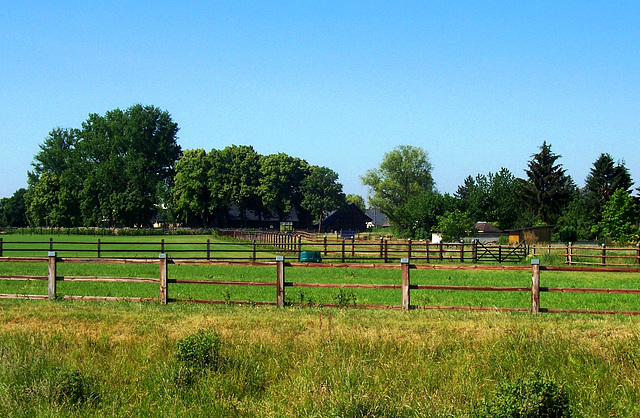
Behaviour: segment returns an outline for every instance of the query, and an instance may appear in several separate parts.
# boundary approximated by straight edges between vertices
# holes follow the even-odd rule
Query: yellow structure
[[[509,233],[509,244],[515,244],[525,242],[532,244],[546,242],[551,242],[551,233],[554,225],[543,225],[532,227],[515,229],[504,231]]]

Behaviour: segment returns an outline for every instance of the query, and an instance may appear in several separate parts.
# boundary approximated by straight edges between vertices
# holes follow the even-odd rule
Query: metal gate
[[[475,241],[476,249],[475,253],[476,255],[476,262],[487,261],[502,263],[503,262],[519,262],[527,256],[527,248],[525,243],[522,243],[515,247],[511,246],[493,245],[486,245],[478,241]]]

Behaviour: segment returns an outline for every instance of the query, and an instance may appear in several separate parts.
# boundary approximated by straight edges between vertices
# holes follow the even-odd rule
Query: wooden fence
[[[411,264],[409,258],[402,258],[400,264],[338,264],[316,263],[295,263],[285,262],[284,256],[277,256],[273,262],[233,262],[234,265],[247,266],[276,266],[276,276],[273,281],[262,282],[250,281],[170,279],[168,264],[199,264],[210,265],[223,264],[228,265],[233,263],[228,262],[169,259],[166,254],[160,254],[157,259],[134,259],[72,258],[58,257],[55,252],[49,252],[47,257],[0,257],[0,262],[18,261],[23,262],[47,262],[47,276],[0,275],[0,280],[45,280],[48,284],[48,295],[0,294],[0,298],[57,299],[57,281],[79,281],[157,283],[159,287],[159,298],[131,298],[96,296],[82,296],[64,295],[63,299],[78,300],[97,300],[108,301],[125,300],[139,302],[146,301],[164,304],[174,301],[221,304],[246,304],[250,302],[219,300],[170,299],[170,283],[183,283],[205,285],[249,286],[264,286],[275,287],[276,302],[260,301],[251,303],[258,305],[275,305],[279,307],[285,307],[285,288],[290,287],[380,289],[393,289],[400,290],[400,305],[356,305],[361,308],[385,308],[409,310],[414,308],[452,310],[489,310],[564,313],[587,313],[640,315],[640,311],[634,311],[545,309],[540,307],[540,292],[632,294],[640,294],[640,289],[577,288],[541,287],[540,271],[570,271],[620,273],[640,273],[640,269],[620,268],[564,267],[541,266],[538,259],[532,260],[531,266],[434,265],[418,264]],[[484,286],[467,286],[411,284],[411,271],[418,269],[492,270],[513,271],[531,271],[531,286],[506,287]],[[415,306],[411,304],[411,293],[423,290],[527,292],[531,293],[531,308],[450,306]],[[286,271],[290,268],[339,268],[362,269],[396,269],[400,271],[398,284],[313,283],[286,281]],[[99,263],[153,263],[159,266],[158,276],[154,278],[61,276],[57,275],[57,265],[62,262]],[[322,304],[322,306],[333,307],[337,304]]]
[[[303,240],[300,235],[265,232],[229,231],[226,235],[244,242],[213,242],[209,239],[200,243],[166,241],[162,239],[156,242],[141,241],[137,242],[100,240],[92,241],[57,241],[51,238],[47,241],[7,241],[0,237],[0,256],[35,254],[47,251],[55,251],[68,257],[123,258],[156,258],[160,253],[167,254],[171,258],[202,260],[260,261],[273,259],[273,251],[298,258],[303,251],[317,251],[322,254],[322,258],[331,261],[344,263],[348,261],[397,262],[404,257],[428,263],[435,262],[499,262],[518,262],[525,258],[528,250],[525,245],[513,246],[485,245],[476,241],[469,243],[440,243],[405,241],[392,241],[382,238],[378,241],[358,241],[353,237],[349,239],[328,239],[326,235],[322,240]]]
[[[478,241],[453,243],[432,243],[428,241],[390,240],[382,237],[378,240],[330,239],[326,236],[316,240],[302,239],[301,235],[273,232],[229,230],[220,233],[241,241],[235,242],[213,242],[209,239],[199,242],[177,242],[161,239],[155,242],[143,241],[139,242],[113,241],[98,239],[94,242],[84,241],[57,241],[50,237],[48,241],[13,241],[0,239],[0,256],[41,254],[46,251],[55,251],[67,257],[126,258],[156,258],[161,252],[171,258],[201,260],[262,261],[272,260],[274,252],[298,259],[303,251],[318,251],[326,261],[343,263],[353,261],[395,263],[406,257],[417,263],[451,262],[462,263],[519,263],[528,257],[553,257],[568,265],[629,266],[640,265],[640,245],[630,248],[600,246],[556,245],[509,245],[483,244]]]

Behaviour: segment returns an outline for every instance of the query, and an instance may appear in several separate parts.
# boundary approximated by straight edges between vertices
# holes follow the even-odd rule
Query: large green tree
[[[516,224],[518,217],[518,211],[513,210],[517,203],[518,182],[508,169],[502,167],[500,171],[486,175],[478,174],[475,179],[469,176],[464,180],[464,184],[458,187],[455,197],[459,199],[463,211],[468,213],[476,221],[487,221],[503,229],[510,229]]]
[[[602,153],[594,163],[585,181],[585,203],[591,214],[593,222],[596,224],[602,220],[602,210],[615,191],[619,189],[629,192],[633,184],[629,171],[623,162],[616,163],[610,154]]]
[[[370,205],[379,208],[388,218],[392,224],[397,225],[403,223],[400,213],[410,199],[425,192],[433,191],[435,184],[431,173],[432,167],[426,151],[419,147],[403,145],[385,154],[383,160],[377,169],[369,169],[361,179],[362,183],[370,188],[371,194],[369,201]]]
[[[319,223],[319,232],[322,227],[322,219],[331,211],[339,209],[346,205],[345,196],[342,189],[342,184],[338,182],[338,174],[329,168],[321,166],[311,166],[309,174],[302,182],[301,189],[303,198],[301,203],[302,207],[310,213]]]
[[[476,221],[474,219],[471,215],[458,209],[454,209],[453,211],[449,211],[444,214],[437,217],[438,224],[435,228],[442,236],[443,240],[446,242],[451,242],[458,241],[465,237],[475,234],[476,231],[475,226]]]
[[[528,177],[521,190],[523,200],[527,203],[539,222],[550,224],[555,223],[567,205],[572,201],[576,194],[576,187],[570,176],[566,174],[565,169],[556,161],[562,156],[551,152],[551,145],[544,142],[540,148],[540,152],[532,155],[532,159],[528,162],[528,167],[525,171]]]
[[[173,210],[176,220],[187,225],[200,226],[208,226],[210,222],[210,194],[208,184],[208,177],[210,169],[210,162],[204,149],[196,149],[194,150],[185,150],[183,154],[177,162],[175,168],[176,172],[172,192],[172,198]]]
[[[396,213],[397,219],[394,225],[394,230],[398,235],[410,238],[427,239],[431,239],[431,233],[438,222],[438,217],[443,215],[456,209],[456,202],[454,197],[448,194],[442,194],[436,191],[430,190],[411,197],[406,203],[399,207]]]
[[[79,136],[80,132],[76,129],[68,129],[56,128],[51,131],[48,136],[40,147],[40,151],[35,155],[32,163],[33,171],[28,172],[29,189],[25,196],[27,207],[27,216],[33,226],[76,226],[81,224],[81,218],[79,196],[84,184],[84,180],[87,166],[81,155],[79,148]]]
[[[27,191],[25,188],[20,188],[10,197],[0,199],[0,226],[11,227],[24,227],[28,225],[26,214],[26,210],[25,195]]]
[[[619,188],[613,192],[609,200],[603,207],[602,219],[603,231],[611,240],[620,244],[625,244],[631,241],[635,237],[637,240],[638,228],[635,224],[638,215],[638,211],[631,196],[626,190]]]
[[[310,167],[308,163],[303,159],[292,157],[284,153],[278,153],[261,157],[259,166],[260,170],[260,176],[258,190],[263,205],[266,210],[276,215],[280,221],[284,221],[291,211],[294,206],[299,208],[302,200],[301,185],[305,177],[309,175]]]
[[[221,150],[209,152],[210,168],[208,182],[211,199],[211,209],[226,213],[232,206],[237,207],[242,224],[245,224],[247,211],[251,210],[259,214],[263,211],[260,197],[258,190],[260,183],[260,156],[251,146],[239,145],[232,145]]]
[[[26,196],[29,217],[33,223],[54,226],[73,226],[82,225],[93,226],[101,224],[133,226],[149,224],[163,196],[171,186],[175,161],[182,153],[177,141],[178,127],[167,112],[152,106],[135,105],[123,111],[119,109],[109,111],[104,115],[90,114],[80,129],[53,129],[40,147],[40,151],[34,156],[33,171],[29,173],[29,189]]]
[[[116,109],[109,111],[104,115],[93,114],[83,123],[80,135],[83,160],[87,163],[84,186],[81,195],[81,206],[85,224],[94,225],[105,222],[114,226],[120,224],[127,226],[148,225],[160,200],[159,191],[168,188],[173,179],[175,161],[181,156],[181,149],[177,142],[178,125],[173,122],[169,113],[153,106],[144,106],[137,104],[125,110]]]

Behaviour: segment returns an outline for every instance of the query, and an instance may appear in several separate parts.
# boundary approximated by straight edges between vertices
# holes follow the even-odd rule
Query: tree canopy
[[[27,211],[32,224],[39,226],[106,225],[142,226],[148,224],[159,200],[158,191],[172,181],[175,161],[181,155],[181,149],[177,142],[178,127],[167,112],[152,106],[135,105],[125,110],[115,109],[103,115],[90,114],[80,129],[53,129],[40,148],[40,152],[34,157],[33,172],[29,174],[30,186],[27,195]]]
[[[379,208],[393,224],[399,224],[403,222],[401,218],[402,207],[408,203],[411,198],[420,194],[433,191],[435,185],[432,175],[432,166],[429,160],[427,152],[421,148],[407,145],[402,145],[385,154],[383,160],[378,168],[369,170],[361,178],[362,183],[370,188],[371,194],[369,201],[370,205]]]
[[[219,149],[194,149],[183,152],[177,141],[178,126],[167,112],[155,107],[137,104],[125,110],[115,109],[101,115],[92,113],[80,128],[53,128],[32,160],[32,170],[28,172],[28,188],[19,190],[10,198],[0,198],[0,226],[139,226],[149,225],[153,219],[166,217],[170,222],[199,227],[224,226],[237,214],[243,226],[248,215],[263,219],[287,220],[292,213],[297,214],[301,226],[308,226],[350,202],[365,210],[365,199],[358,195],[345,195],[335,171],[283,153],[260,155],[251,145],[232,145]],[[418,146],[402,145],[386,153],[378,167],[367,171],[360,179],[369,189],[369,204],[386,215],[397,235],[426,239],[435,228],[456,239],[478,221],[490,222],[502,229],[541,224],[556,224],[556,234],[563,239],[611,239],[621,242],[638,239],[638,198],[631,197],[632,178],[624,162],[616,162],[610,154],[602,153],[594,163],[582,189],[578,189],[559,161],[560,157],[545,140],[538,152],[531,155],[523,178],[519,178],[503,167],[497,172],[466,177],[453,196],[436,191],[428,153]]]
[[[621,189],[627,192],[631,189],[633,182],[627,168],[623,162],[616,163],[610,154],[602,153],[594,163],[585,181],[585,203],[591,214],[592,219],[594,223],[599,223],[602,218],[602,211],[604,207],[613,195],[616,190]]]
[[[532,155],[532,159],[528,162],[528,167],[525,171],[528,177],[522,188],[522,195],[532,211],[541,223],[554,223],[559,217],[564,209],[574,197],[576,192],[576,187],[570,176],[566,175],[565,170],[561,164],[555,164],[561,156],[551,151],[551,145],[544,142],[540,148],[540,152]]]
[[[302,207],[311,213],[318,222],[319,226],[318,230],[321,230],[322,220],[330,211],[344,207],[346,203],[345,196],[342,190],[342,185],[338,181],[338,174],[329,168],[320,166],[311,166],[309,174],[303,181],[301,185],[302,195]]]

